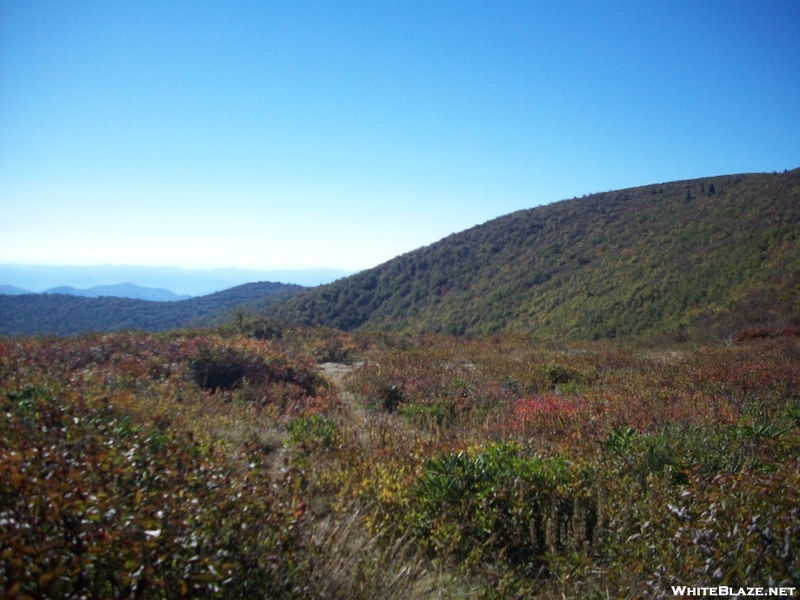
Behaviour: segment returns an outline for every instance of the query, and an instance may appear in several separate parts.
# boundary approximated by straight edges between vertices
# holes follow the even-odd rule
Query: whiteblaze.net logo
[[[733,597],[756,596],[773,596],[794,597],[794,593],[797,588],[791,587],[732,587],[728,586],[706,587],[672,586],[673,595],[678,596],[714,596]]]

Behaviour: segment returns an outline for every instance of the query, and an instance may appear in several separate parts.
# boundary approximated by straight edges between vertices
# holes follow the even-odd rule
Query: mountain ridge
[[[54,287],[67,285],[78,289],[102,285],[113,285],[123,281],[146,287],[168,289],[179,295],[200,296],[206,295],[248,283],[262,281],[278,282],[306,286],[313,286],[331,282],[352,272],[328,268],[293,270],[259,270],[232,268],[189,269],[177,267],[157,267],[114,265],[80,266],[63,266],[0,264],[0,284],[6,284],[38,293]]]
[[[70,286],[60,286],[44,290],[42,294],[62,294],[92,298],[97,298],[104,296],[165,302],[170,302],[191,299],[191,295],[179,295],[165,288],[154,288],[141,286],[128,282],[118,284],[93,286],[89,288],[77,288]]]
[[[0,297],[0,334],[13,336],[43,334],[72,335],[91,331],[100,332],[128,329],[154,331],[194,326],[210,326],[222,323],[237,309],[253,312],[261,311],[274,302],[284,300],[303,289],[298,285],[267,282],[246,284],[204,296],[171,302],[154,301],[106,296],[91,298],[62,294],[29,294]]]
[[[0,295],[14,295],[31,294],[35,292],[15,286],[6,284],[0,284]]]
[[[781,174],[749,174],[717,176],[646,185],[576,198],[507,214],[397,257],[376,267],[301,294],[268,310],[271,315],[302,324],[320,324],[346,329],[400,329],[474,335],[518,333],[544,338],[584,339],[672,334],[704,324],[725,329],[757,324],[783,324],[800,320],[800,306],[792,298],[800,296],[800,168]],[[735,321],[747,307],[761,307],[760,313]]]

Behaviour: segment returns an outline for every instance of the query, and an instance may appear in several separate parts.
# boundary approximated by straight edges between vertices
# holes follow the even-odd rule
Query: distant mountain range
[[[0,335],[23,335],[48,334],[69,335],[92,331],[100,332],[126,329],[154,331],[194,326],[206,326],[218,324],[229,318],[236,308],[250,313],[264,311],[270,304],[286,300],[304,288],[298,285],[266,282],[246,284],[205,296],[167,302],[104,296],[95,298],[56,293],[11,295],[0,295]]]
[[[285,302],[270,306],[270,314],[298,323],[327,325],[345,329],[382,328],[478,335],[508,332],[553,340],[665,335],[704,329],[726,335],[740,327],[800,325],[800,168],[783,174],[748,174],[663,183],[586,196],[509,214],[449,237],[342,280],[302,292]]]
[[[34,293],[29,290],[27,290],[10,285],[2,284],[0,287],[0,294],[5,295],[16,295],[27,294]]]
[[[106,296],[154,301],[169,302],[190,299],[190,295],[178,295],[167,289],[142,287],[131,283],[123,283],[115,285],[95,286],[87,289],[79,289],[69,286],[61,286],[48,289],[42,293],[49,294],[62,294],[92,298],[98,298],[102,296]]]
[[[314,286],[332,282],[352,273],[334,269],[284,270],[263,271],[240,269],[186,269],[167,267],[116,266],[111,265],[91,266],[56,266],[0,264],[0,284],[38,293],[65,286],[81,289],[88,289],[100,286],[118,285],[122,282],[129,282],[141,287],[167,289],[180,296],[202,296],[252,282],[267,281],[308,286]],[[0,293],[15,293],[11,290]]]

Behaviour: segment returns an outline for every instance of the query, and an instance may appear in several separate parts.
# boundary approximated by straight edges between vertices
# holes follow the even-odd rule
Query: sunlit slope
[[[318,323],[344,328],[397,328],[466,334],[518,332],[549,338],[586,339],[671,332],[703,322],[740,321],[739,325],[756,323],[779,326],[800,317],[800,274],[800,168],[783,174],[745,174],[657,184],[587,196],[509,214],[396,258],[373,269],[303,293],[271,309],[277,315],[300,323]]]

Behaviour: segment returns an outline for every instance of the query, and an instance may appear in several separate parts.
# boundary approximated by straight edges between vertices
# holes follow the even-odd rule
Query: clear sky
[[[800,3],[796,1],[623,2],[381,1],[357,2],[0,0],[0,263],[68,265],[116,264],[199,267],[363,269],[505,213],[584,194],[658,182],[740,172],[779,171],[800,166]]]

